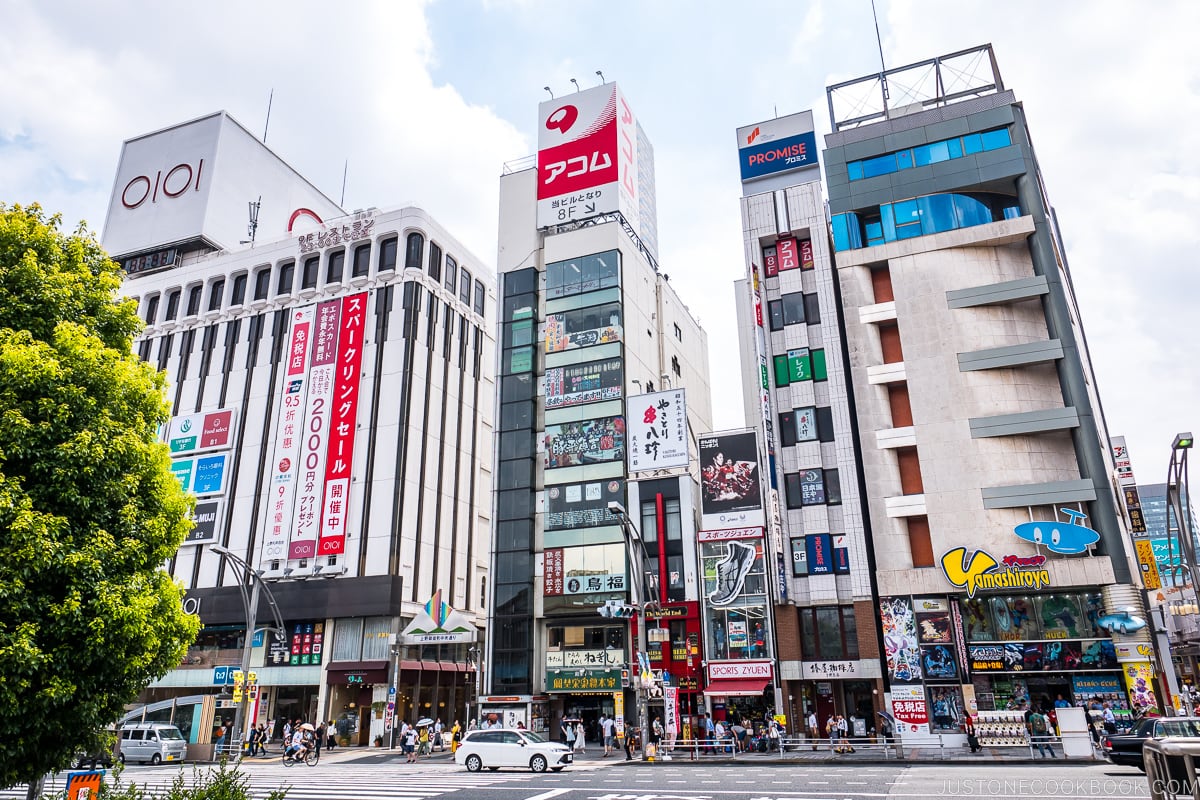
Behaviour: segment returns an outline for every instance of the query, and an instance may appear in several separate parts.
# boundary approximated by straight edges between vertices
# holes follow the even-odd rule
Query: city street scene
[[[1198,532],[1188,485],[1197,389],[1187,297],[1196,226],[1180,219],[1198,201],[1195,150],[1106,113],[1082,124],[1069,102],[1099,107],[1123,93],[1195,131],[1197,67],[1154,63],[1178,100],[1102,84],[1099,48],[1051,58],[1051,36],[1078,16],[1024,2],[923,32],[913,19],[940,16],[900,1],[767,4],[783,27],[750,49],[749,21],[720,4],[587,4],[436,2],[249,11],[235,32],[192,8],[169,20],[147,3],[137,31],[181,28],[196,61],[246,74],[202,76],[181,64],[150,68],[142,44],[97,51],[95,37],[125,32],[81,3],[66,16],[17,0],[0,57],[25,83],[64,86],[109,65],[136,113],[97,99],[94,128],[50,115],[43,98],[12,89],[13,126],[0,136],[0,656],[0,798],[140,797],[647,800],[816,800],[955,797],[1200,797]],[[1092,36],[1140,70],[1200,26],[1200,12],[1184,3],[1154,6],[1131,37],[1107,13]],[[301,102],[294,76],[246,57],[251,50],[300,70],[327,69]],[[661,79],[695,61],[705,93]],[[585,33],[582,18],[630,13]]]

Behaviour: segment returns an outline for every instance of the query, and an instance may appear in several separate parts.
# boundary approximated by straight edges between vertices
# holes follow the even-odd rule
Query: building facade
[[[748,125],[737,131],[743,193],[741,205],[747,278],[736,283],[738,316],[746,415],[764,443],[767,456],[768,537],[771,567],[778,706],[794,720],[815,712],[822,725],[835,712],[863,722],[862,735],[874,725],[883,690],[873,586],[874,562],[869,533],[862,512],[862,494],[855,450],[854,409],[841,333],[837,279],[834,273],[812,115],[809,111]]]
[[[695,432],[709,430],[711,417],[706,336],[657,265],[652,149],[616,84],[609,83],[540,105],[538,158],[507,167],[500,181],[498,365],[498,431],[489,647],[483,713],[558,737],[562,719],[582,720],[593,738],[601,715],[634,721],[633,696],[623,678],[637,673],[636,624],[597,613],[650,596],[662,606],[648,635],[651,670],[668,671],[662,715],[672,700],[687,713],[696,706],[700,667],[696,547]]]
[[[404,645],[404,627],[425,613],[442,620],[455,607],[471,626],[485,621],[493,441],[495,280],[493,274],[439,223],[417,207],[345,213],[235,121],[222,112],[125,142],[103,241],[129,274],[123,291],[136,301],[147,327],[134,344],[139,356],[167,373],[173,419],[165,432],[177,476],[197,498],[197,525],[168,568],[186,587],[186,602],[204,626],[181,666],[151,685],[144,696],[153,714],[173,714],[196,744],[208,742],[216,720],[231,721],[243,692],[250,697],[248,721],[282,725],[282,719],[330,720],[349,743],[366,744],[398,719],[462,717],[475,697],[467,643]],[[255,631],[249,631],[237,558],[262,575],[278,613],[272,615],[264,590]],[[251,675],[237,670],[248,639]],[[268,635],[282,622],[284,639]]]
[[[959,733],[964,713],[1053,704],[1060,696],[1073,706],[1101,695],[1125,714],[1133,703],[1157,704],[1140,585],[1127,548],[1128,537],[1115,493],[1114,463],[1064,249],[1033,149],[1024,109],[1001,79],[989,45],[831,86],[828,90],[832,127],[824,153],[832,232],[872,540],[891,710],[906,738]],[[930,93],[899,97],[922,74],[956,75],[953,92],[939,79]],[[842,102],[856,91],[876,97],[876,107]],[[1129,607],[1137,620],[1125,624],[1110,617]]]

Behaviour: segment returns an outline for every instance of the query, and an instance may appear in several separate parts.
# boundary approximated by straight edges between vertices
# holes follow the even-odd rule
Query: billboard
[[[620,303],[612,303],[596,307],[547,315],[545,321],[545,337],[544,344],[546,353],[558,352],[620,341],[622,332]]]
[[[629,441],[629,471],[634,472],[689,466],[689,454],[685,390],[675,389],[666,391],[635,396],[627,400],[626,413]]]
[[[182,489],[198,497],[203,497],[224,494],[229,473],[228,464],[229,453],[216,454],[176,459],[171,462],[171,470],[180,482]]]
[[[597,361],[563,367],[545,369],[546,409],[569,407],[597,401],[621,399],[623,391],[623,359],[617,357]]]
[[[232,444],[232,433],[235,423],[235,409],[225,408],[214,411],[183,415],[172,418],[168,428],[167,441],[172,456],[189,454],[230,448]]]
[[[609,502],[618,502],[624,504],[625,481],[615,479],[602,480],[546,486],[545,493],[544,530],[551,531],[619,524],[619,518],[612,515],[607,510]]]
[[[619,211],[630,225],[640,228],[638,149],[638,131],[636,119],[617,86],[610,83],[539,104],[538,146],[537,225],[539,229]]]
[[[545,426],[545,467],[552,468],[623,461],[625,456],[625,422],[623,417],[617,416]]]
[[[699,440],[699,457],[701,465],[701,480],[703,529],[714,529],[753,526],[765,526],[759,458],[756,432],[745,431],[705,436]]]
[[[334,555],[343,553],[345,544],[345,525],[348,515],[362,360],[368,295],[364,292],[341,298],[333,394],[333,404],[330,410],[329,442],[326,459],[324,492],[317,555]]]
[[[818,164],[818,155],[811,110],[742,127],[737,130],[741,181],[745,182]]]
[[[224,501],[218,498],[206,500],[202,500],[196,503],[191,515],[194,525],[185,538],[183,545],[189,545],[219,541],[223,521]]]

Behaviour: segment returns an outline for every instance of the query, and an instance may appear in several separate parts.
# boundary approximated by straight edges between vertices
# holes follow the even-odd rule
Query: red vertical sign
[[[336,367],[332,400],[330,436],[325,469],[325,481],[318,554],[324,556],[344,553],[357,414],[367,301],[367,293],[360,293],[343,298],[338,339]]]
[[[777,242],[777,250],[778,270],[783,271],[800,268],[798,244],[795,238],[787,238]]]

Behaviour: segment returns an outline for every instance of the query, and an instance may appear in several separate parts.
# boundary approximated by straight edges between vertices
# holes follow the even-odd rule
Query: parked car
[[[1102,746],[1107,759],[1113,764],[1133,766],[1145,771],[1142,749],[1145,742],[1150,739],[1160,739],[1166,737],[1181,737],[1200,738],[1200,717],[1158,717],[1143,719],[1137,722],[1130,733],[1124,734],[1105,735],[1102,740]]]
[[[151,722],[128,724],[121,728],[120,737],[119,759],[123,763],[130,761],[141,761],[156,764],[164,762],[182,762],[186,756],[187,742],[177,726],[166,723]]]
[[[107,747],[104,747],[77,753],[74,758],[74,762],[77,769],[96,769],[97,767],[110,768],[114,765],[114,760],[111,749]]]
[[[503,767],[528,768],[534,772],[560,771],[573,760],[572,750],[563,744],[548,741],[537,734],[526,730],[501,729],[467,731],[454,756],[457,764],[466,766],[468,771],[477,772],[484,767],[493,770]]]

